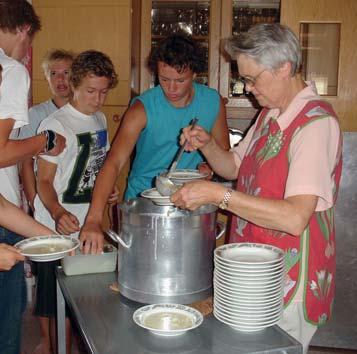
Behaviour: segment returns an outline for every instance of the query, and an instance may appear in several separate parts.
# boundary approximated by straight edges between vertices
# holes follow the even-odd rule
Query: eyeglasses
[[[262,73],[268,70],[269,69],[263,69],[259,74],[254,77],[249,77],[239,76],[238,79],[244,86],[248,85],[251,86],[255,86],[256,83]]]

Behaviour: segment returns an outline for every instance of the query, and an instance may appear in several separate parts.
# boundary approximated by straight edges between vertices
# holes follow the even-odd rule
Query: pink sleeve
[[[289,171],[285,193],[285,197],[305,194],[318,196],[318,201],[316,211],[320,211],[328,209],[333,206],[333,194],[334,182],[331,175],[336,163],[336,158],[339,145],[340,133],[338,122],[333,117],[319,119],[304,127],[292,140],[289,152]]]

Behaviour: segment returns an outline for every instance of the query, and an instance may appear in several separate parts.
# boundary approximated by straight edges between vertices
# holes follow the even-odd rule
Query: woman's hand
[[[218,206],[223,198],[226,188],[220,184],[203,180],[199,180],[201,181],[196,181],[187,183],[171,196],[170,200],[178,207],[183,208],[181,209],[195,210],[201,206],[208,204],[212,204]]]
[[[186,127],[184,128],[180,137],[180,143],[181,145],[185,143],[185,139],[187,142],[185,150],[188,151],[194,151],[198,149],[202,149],[204,147],[211,141],[212,137],[209,133],[204,130],[201,126],[196,125],[191,131],[191,126]]]

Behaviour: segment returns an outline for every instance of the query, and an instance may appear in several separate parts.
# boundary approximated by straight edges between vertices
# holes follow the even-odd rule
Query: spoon
[[[180,186],[177,185],[172,182],[167,176],[163,175],[160,175],[156,177],[155,183],[157,191],[163,196],[170,196],[179,189]]]
[[[178,190],[180,186],[173,183],[170,179],[171,174],[176,170],[177,165],[180,160],[182,156],[188,141],[186,140],[183,145],[182,145],[178,151],[174,160],[171,165],[169,170],[167,174],[165,175],[162,174],[156,177],[155,184],[158,191],[162,196],[169,196]],[[198,120],[198,118],[194,118],[191,122],[191,126],[190,130],[192,130],[196,124]]]

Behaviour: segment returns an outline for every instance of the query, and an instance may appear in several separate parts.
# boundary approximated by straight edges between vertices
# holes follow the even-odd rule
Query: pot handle
[[[131,242],[128,244],[125,243],[122,239],[117,233],[110,229],[109,228],[106,232],[109,237],[115,242],[119,243],[120,245],[126,249],[129,249],[131,246]]]
[[[216,240],[218,240],[225,234],[226,228],[226,224],[224,222],[220,221],[217,220],[217,224],[221,230],[219,232],[216,236]]]

